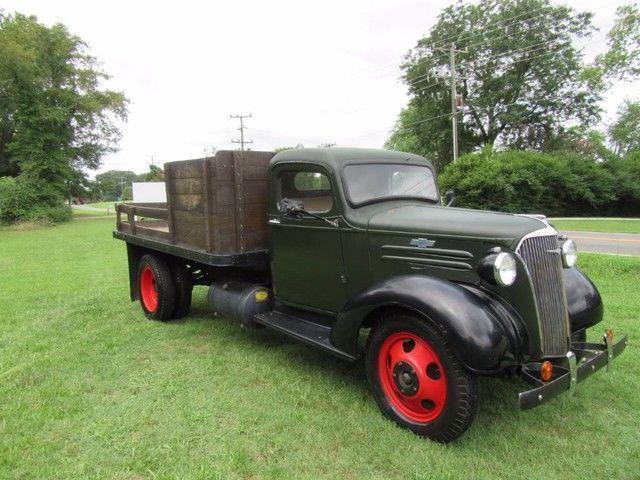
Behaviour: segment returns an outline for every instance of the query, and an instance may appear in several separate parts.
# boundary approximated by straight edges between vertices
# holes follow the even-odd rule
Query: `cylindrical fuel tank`
[[[209,286],[208,299],[210,305],[214,311],[222,315],[238,320],[246,327],[256,327],[253,318],[256,314],[266,312],[272,310],[272,293],[267,287],[259,285],[239,282],[227,282],[223,283],[215,283]]]

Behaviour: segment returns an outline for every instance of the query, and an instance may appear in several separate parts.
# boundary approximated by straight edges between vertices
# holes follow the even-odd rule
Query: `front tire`
[[[143,311],[148,318],[155,320],[168,320],[172,318],[175,306],[176,289],[172,273],[167,263],[161,257],[151,254],[147,254],[142,257],[139,263],[138,274],[140,301]]]
[[[382,412],[399,425],[418,434],[443,443],[450,442],[462,434],[471,424],[477,410],[478,398],[476,376],[463,367],[440,332],[417,316],[405,313],[394,313],[384,316],[369,337],[366,359],[367,376],[376,401]]]

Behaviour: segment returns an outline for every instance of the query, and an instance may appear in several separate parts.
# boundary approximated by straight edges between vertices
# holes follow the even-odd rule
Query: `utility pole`
[[[123,191],[126,184],[126,180],[124,176],[118,176],[117,178],[116,176],[117,182],[117,184],[119,188],[119,200],[122,200],[123,195]]]
[[[451,86],[451,97],[452,119],[452,131],[453,153],[453,162],[458,161],[458,141],[457,108],[456,74],[455,57],[455,45],[452,43],[450,47],[450,68],[451,74],[450,78]]]
[[[232,143],[239,143],[241,146],[241,151],[244,152],[245,150],[245,144],[250,144],[254,141],[244,139],[244,131],[245,127],[243,122],[245,118],[252,118],[252,114],[243,115],[241,114],[236,114],[234,115],[230,115],[230,119],[239,119],[240,123],[239,131],[240,131],[240,140],[232,139]]]

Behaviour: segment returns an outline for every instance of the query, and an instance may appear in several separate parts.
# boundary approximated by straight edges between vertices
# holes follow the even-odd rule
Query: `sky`
[[[253,140],[252,150],[271,150],[276,147],[330,143],[347,146],[382,147],[402,107],[407,103],[406,87],[400,80],[402,58],[434,24],[440,10],[452,2],[437,0],[327,0],[312,2],[283,0],[147,2],[113,0],[98,2],[62,0],[3,0],[2,9],[35,15],[46,24],[61,22],[87,42],[90,50],[111,77],[107,87],[124,91],[130,102],[127,122],[121,126],[123,135],[118,152],[105,157],[100,171],[115,169],[145,172],[149,164],[204,156],[214,149],[238,148],[231,140],[239,138],[238,120],[229,118],[231,114],[253,114],[245,122],[247,139]],[[606,48],[605,35],[613,22],[616,8],[623,0],[573,0],[565,2],[579,11],[588,10],[595,14],[594,24],[601,29],[588,43],[578,43],[588,59]],[[605,125],[613,119],[618,105],[627,98],[639,98],[640,82],[615,84],[603,104]]]

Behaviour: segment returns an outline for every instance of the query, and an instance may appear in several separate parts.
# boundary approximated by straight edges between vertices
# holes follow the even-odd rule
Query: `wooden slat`
[[[118,227],[118,231],[124,232],[127,233],[132,233],[131,225],[127,222],[120,222],[119,226]]]
[[[242,174],[243,172],[244,152],[236,152],[233,153],[233,171],[234,197],[234,201],[236,220],[235,224],[236,232],[236,247],[241,254],[245,251],[244,238],[244,218],[245,214],[244,210],[243,191],[244,184]]]
[[[201,173],[200,177],[195,177],[179,178],[173,179],[170,185],[170,189],[172,193],[189,194],[202,194],[203,190],[203,186],[204,180]]]
[[[168,218],[168,212],[167,208],[146,207],[133,204],[124,204],[120,206],[121,210],[129,215],[134,214],[140,216],[152,217],[153,218],[164,219]]]
[[[214,157],[165,164],[165,176],[169,229],[173,234],[174,243],[201,249],[213,254],[240,253],[267,248],[267,234],[266,219],[268,184],[268,164],[274,153],[266,152],[246,152],[218,151]]]
[[[209,253],[214,251],[213,237],[212,233],[214,228],[210,213],[210,205],[212,200],[210,194],[210,162],[205,160],[202,164],[202,174],[201,185],[203,198],[202,202],[203,206],[204,219],[205,247]]]
[[[153,228],[145,227],[137,224],[136,230],[136,234],[142,236],[160,239],[169,241],[171,239],[171,235],[169,232]]]
[[[168,219],[168,224],[170,239],[173,244],[175,241],[175,224],[173,199],[172,195],[170,193],[171,186],[173,185],[173,168],[172,164],[167,163],[169,164],[165,164],[164,174],[165,180],[165,189],[167,201]]]

